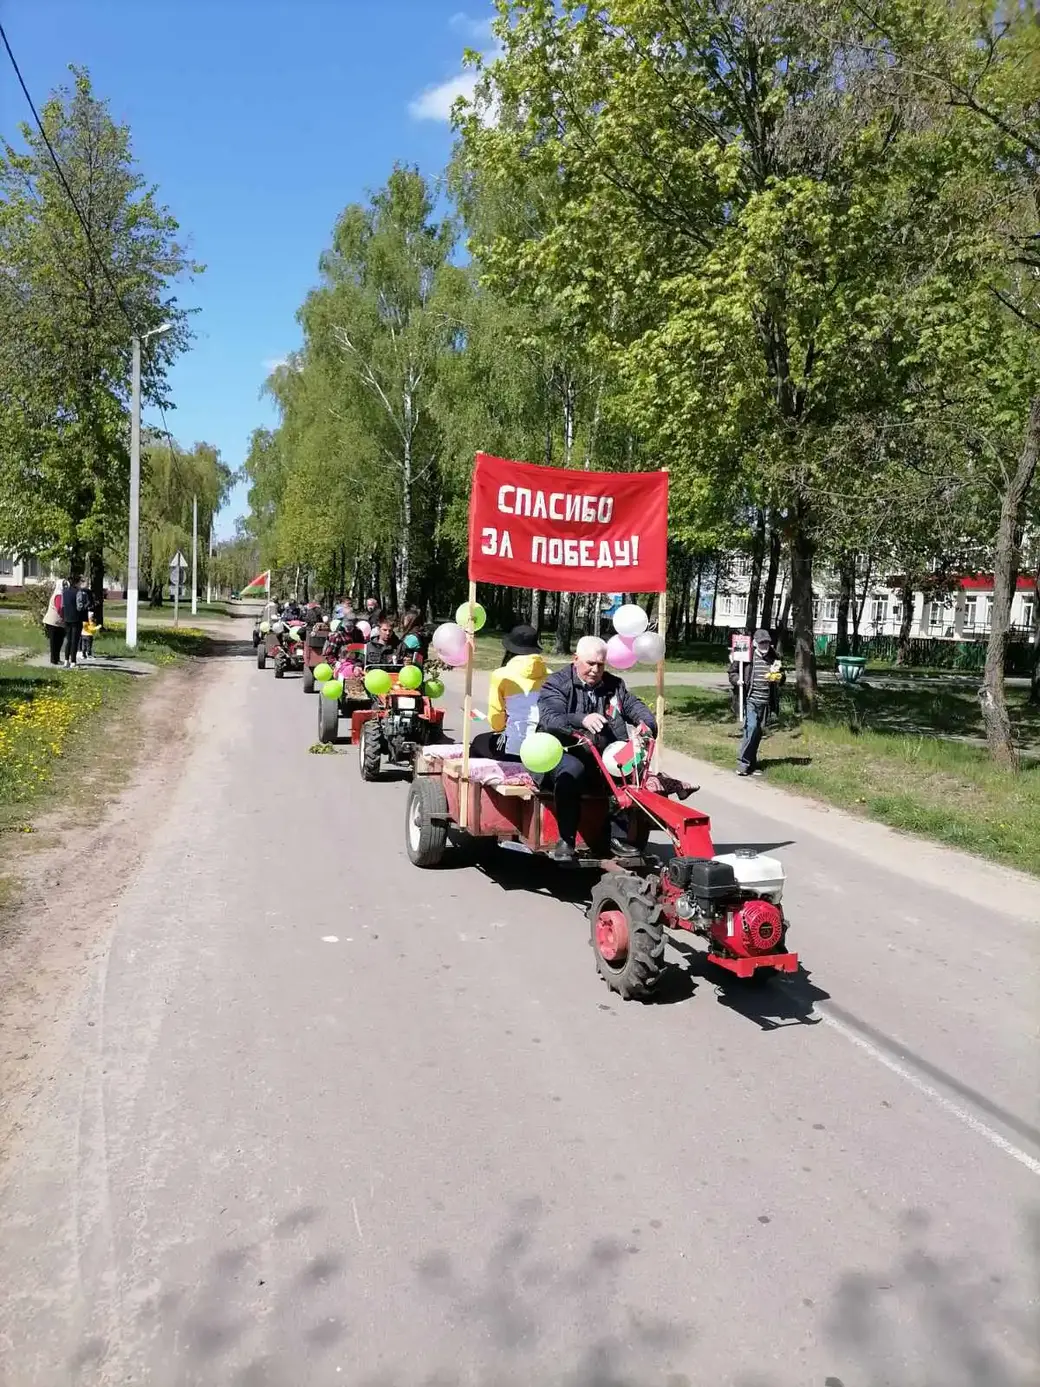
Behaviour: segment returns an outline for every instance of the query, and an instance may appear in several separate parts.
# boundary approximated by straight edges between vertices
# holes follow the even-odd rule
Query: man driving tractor
[[[367,665],[374,666],[401,663],[399,648],[399,640],[390,621],[384,619],[380,621],[377,629],[373,631],[366,647],[365,656]]]

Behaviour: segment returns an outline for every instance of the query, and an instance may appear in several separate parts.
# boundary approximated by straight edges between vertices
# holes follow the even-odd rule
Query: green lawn
[[[822,688],[819,717],[807,721],[795,716],[791,697],[785,697],[780,717],[762,745],[761,765],[770,782],[890,825],[1040,875],[1040,760],[1029,758],[1018,776],[997,769],[983,747],[962,739],[982,737],[981,715],[974,690],[960,686],[900,690],[878,686],[862,688],[852,697],[843,688]],[[710,690],[686,688],[668,693],[665,736],[669,746],[725,767],[734,767],[740,734],[727,696]],[[1017,736],[1026,752],[1040,753],[1040,710],[1027,704],[1025,691],[1012,690],[1008,695]]]
[[[100,656],[133,657],[159,664],[170,664],[179,658],[204,655],[212,648],[212,640],[202,632],[189,626],[139,626],[137,650],[130,652],[125,643],[125,624],[119,621],[109,621],[102,632],[95,639],[94,653]],[[0,616],[0,648],[23,650],[26,657],[46,652],[48,648],[47,636],[42,626],[28,623],[22,616]]]

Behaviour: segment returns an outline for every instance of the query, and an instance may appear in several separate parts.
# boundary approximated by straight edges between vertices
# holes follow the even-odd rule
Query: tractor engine
[[[778,860],[747,851],[708,859],[679,857],[670,861],[661,881],[666,909],[678,925],[708,937],[712,953],[730,959],[751,959],[784,951],[785,921],[780,903],[784,884],[784,872]]]

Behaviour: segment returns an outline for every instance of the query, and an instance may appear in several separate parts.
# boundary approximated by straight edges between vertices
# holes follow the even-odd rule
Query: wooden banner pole
[[[463,715],[463,746],[460,782],[460,811],[459,816],[460,828],[464,830],[468,829],[469,813],[469,784],[470,738],[472,715],[472,701],[475,627],[474,626],[474,609],[477,593],[477,584],[471,581],[469,585],[468,612],[466,627],[468,642]]]
[[[665,704],[665,659],[663,658],[656,666],[656,705],[657,737],[654,755],[653,770],[659,770],[661,752],[663,748],[663,739]],[[667,589],[659,595],[657,615],[658,633],[666,640],[667,622]]]

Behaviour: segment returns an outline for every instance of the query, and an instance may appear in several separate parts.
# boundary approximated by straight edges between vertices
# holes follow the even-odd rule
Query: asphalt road
[[[596,978],[579,901],[558,894],[576,882],[510,854],[494,869],[413,870],[403,852],[404,785],[361,785],[353,756],[312,756],[315,700],[242,659],[222,666],[195,717],[191,753],[168,799],[165,823],[118,902],[105,952],[0,1192],[0,1380],[8,1387],[92,1384],[421,1387],[1018,1387],[1037,1382],[1040,1168],[1036,922],[920,880],[827,835],[791,828],[775,807],[704,793],[719,843],[775,844],[789,871],[788,908],[807,975],[763,990],[723,989],[685,955],[662,1005],[621,1004]]]

